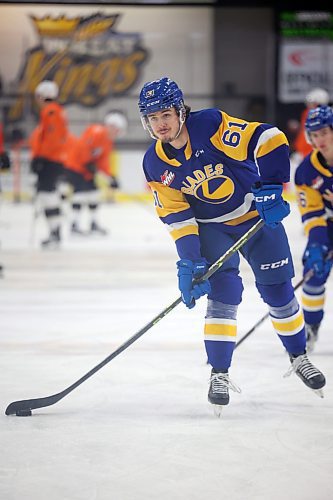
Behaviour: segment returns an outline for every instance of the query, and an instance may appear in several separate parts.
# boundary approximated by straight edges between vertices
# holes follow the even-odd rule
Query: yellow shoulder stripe
[[[170,231],[170,234],[175,241],[182,237],[190,235],[198,235],[199,231],[198,226],[191,224],[190,224],[178,229],[174,229]]]
[[[152,191],[156,194],[155,201],[157,197],[158,201],[155,207],[159,217],[164,217],[172,213],[177,213],[189,209],[189,204],[186,200],[184,195],[179,191],[164,185],[161,183],[154,181],[148,183]]]
[[[264,137],[267,131],[268,132],[276,130],[276,133],[275,133],[260,145],[257,151],[257,156],[258,158],[263,156],[269,153],[273,150],[277,148],[282,145],[288,145],[288,142],[286,137],[284,133],[280,131],[277,131],[277,129],[270,129],[263,133]]]

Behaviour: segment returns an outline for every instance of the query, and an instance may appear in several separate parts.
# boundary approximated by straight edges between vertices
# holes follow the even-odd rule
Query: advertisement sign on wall
[[[281,103],[303,103],[308,92],[315,87],[324,88],[333,96],[333,12],[322,12],[308,11],[306,12],[281,12],[279,16],[279,57],[278,80],[278,98]]]

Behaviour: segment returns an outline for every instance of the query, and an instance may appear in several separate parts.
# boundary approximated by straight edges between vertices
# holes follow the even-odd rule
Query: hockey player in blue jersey
[[[325,285],[330,273],[332,262],[328,255],[333,246],[333,109],[328,106],[320,106],[309,111],[305,124],[306,135],[309,143],[313,146],[314,150],[299,165],[295,174],[295,185],[297,193],[297,199],[305,233],[308,239],[303,257],[304,275],[310,270],[314,271],[312,277],[304,283],[302,291],[302,303],[307,335],[307,350],[311,352],[318,337],[319,327],[324,315]]]
[[[153,193],[157,213],[174,240],[179,258],[177,265],[178,283],[183,302],[191,309],[199,297],[208,294],[208,300],[204,331],[204,338],[208,361],[212,367],[208,397],[210,403],[219,407],[229,404],[229,389],[238,390],[237,386],[231,382],[228,371],[231,365],[236,339],[236,327],[237,308],[242,298],[243,285],[239,272],[240,254],[235,254],[207,280],[195,285],[193,279],[198,278],[250,228],[261,217],[266,223],[240,250],[253,270],[257,289],[268,306],[273,326],[290,357],[289,373],[295,372],[307,386],[319,392],[325,384],[325,377],[307,358],[303,313],[294,294],[291,280],[294,275],[292,259],[286,234],[281,220],[289,214],[289,206],[282,196],[283,184],[289,180],[289,151],[286,137],[280,130],[273,126],[232,117],[217,109],[209,109],[193,112],[185,105],[182,91],[174,81],[165,77],[145,84],[140,92],[139,108],[143,125],[154,140],[144,156],[143,167],[146,178]]]

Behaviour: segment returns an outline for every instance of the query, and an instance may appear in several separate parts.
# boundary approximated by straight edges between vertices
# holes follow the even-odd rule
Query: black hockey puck
[[[30,416],[32,415],[32,411],[29,409],[23,409],[21,410],[17,410],[16,412],[16,416]]]

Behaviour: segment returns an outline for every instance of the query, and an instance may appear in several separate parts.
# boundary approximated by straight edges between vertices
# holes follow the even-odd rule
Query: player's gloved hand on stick
[[[282,196],[283,188],[282,184],[273,184],[258,182],[253,185],[251,189],[255,199],[256,208],[261,218],[264,220],[265,224],[273,228],[277,226],[290,212],[290,208],[289,203],[284,200]]]
[[[208,267],[206,259],[202,258],[194,261],[187,259],[182,259],[177,262],[178,276],[178,286],[181,293],[182,300],[189,309],[193,308],[195,305],[195,301],[202,296],[210,293],[211,289],[210,283],[207,279],[197,283],[193,280],[198,280],[206,271]]]
[[[114,176],[110,176],[109,187],[115,189],[119,189],[119,184],[118,179]]]
[[[39,157],[36,157],[32,159],[30,165],[30,169],[32,173],[38,174],[43,170],[44,166],[44,161],[43,159]]]
[[[306,248],[302,258],[304,266],[303,273],[306,274],[309,270],[313,270],[314,275],[319,278],[325,278],[329,275],[332,265],[332,259],[327,259],[328,255],[328,247],[319,243],[309,243]]]

